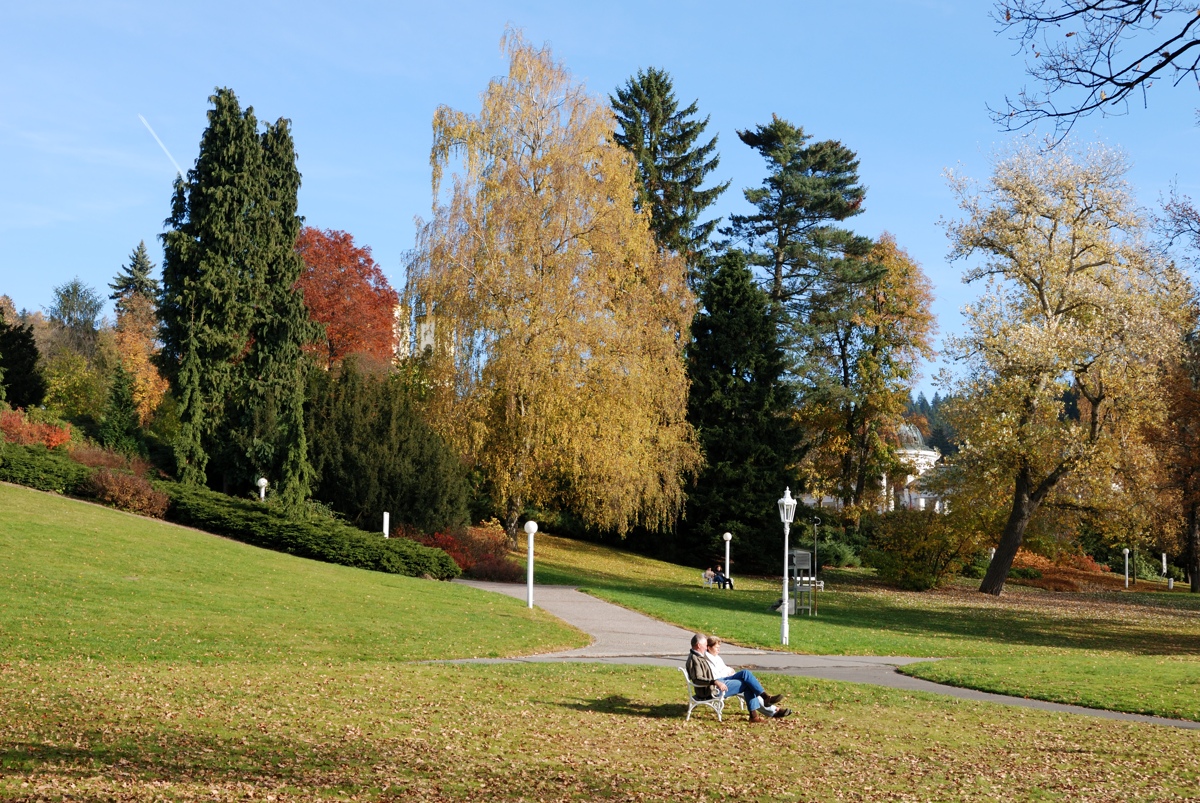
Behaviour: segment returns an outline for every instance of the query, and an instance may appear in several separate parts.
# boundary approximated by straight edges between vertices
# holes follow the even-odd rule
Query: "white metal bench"
[[[717,715],[719,721],[723,721],[722,716],[724,706],[726,701],[725,692],[718,689],[713,689],[714,696],[706,699],[698,699],[696,695],[696,688],[684,667],[678,667],[685,679],[688,691],[688,710],[686,720],[690,720],[691,712],[698,706],[709,706]],[[738,694],[737,699],[743,710],[746,708],[742,696]]]

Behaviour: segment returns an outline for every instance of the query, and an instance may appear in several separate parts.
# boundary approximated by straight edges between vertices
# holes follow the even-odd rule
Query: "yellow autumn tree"
[[[1036,516],[1105,501],[1132,489],[1127,478],[1140,473],[1141,440],[1147,428],[1161,422],[1167,409],[1159,381],[1164,357],[1177,350],[1188,293],[1178,275],[1145,246],[1144,226],[1124,177],[1127,167],[1120,154],[1101,148],[1076,153],[1064,147],[1050,154],[1024,148],[997,162],[991,181],[982,190],[966,180],[953,180],[965,217],[947,225],[956,258],[980,257],[982,262],[966,270],[965,279],[987,285],[981,299],[964,310],[968,328],[962,336],[948,339],[949,351],[966,369],[951,388],[958,397],[951,415],[963,445],[955,460],[957,471],[976,482],[994,487],[1006,502],[995,553],[979,591],[1000,594],[1015,555]]]
[[[510,28],[501,42],[509,61],[508,74],[489,83],[478,115],[440,107],[433,118],[433,220],[421,226],[405,289],[415,345],[428,355],[431,421],[486,475],[492,499],[512,538],[525,505],[565,505],[594,525],[625,533],[632,526],[662,527],[682,511],[684,478],[701,463],[695,435],[686,420],[687,381],[682,354],[693,309],[682,260],[657,250],[645,215],[635,211],[635,166],[629,154],[612,142],[613,116],[605,103],[587,93],[547,48],[535,48]],[[448,168],[454,171],[449,187],[442,181]]]
[[[157,341],[158,324],[152,299],[142,293],[128,293],[120,297],[117,307],[117,321],[115,329],[115,339],[116,349],[122,368],[131,375],[132,383],[132,393],[140,426],[147,426],[166,392],[168,384],[158,371],[153,360],[158,350]]]

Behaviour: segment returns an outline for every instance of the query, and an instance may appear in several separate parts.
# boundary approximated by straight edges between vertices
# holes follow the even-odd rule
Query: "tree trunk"
[[[1022,544],[1025,531],[1041,499],[1035,499],[1031,491],[1028,470],[1023,468],[1018,474],[1014,491],[1012,507],[994,555],[979,589],[980,592],[1000,596],[1016,553]]]
[[[505,531],[508,537],[511,547],[516,548],[517,545],[518,531],[517,527],[523,506],[519,501],[511,501],[505,518],[504,525]]]
[[[1190,581],[1190,593],[1200,593],[1200,505],[1194,503],[1189,505],[1187,518],[1186,551],[1187,569]]]

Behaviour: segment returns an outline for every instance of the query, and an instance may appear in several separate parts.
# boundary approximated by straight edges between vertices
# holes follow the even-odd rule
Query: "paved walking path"
[[[592,636],[593,644],[579,649],[507,659],[468,659],[463,663],[578,662],[672,666],[684,665],[691,632],[580,592],[572,586],[536,585],[535,605]],[[1040,710],[1200,730],[1198,722],[1101,710],[988,693],[944,685],[900,674],[895,667],[932,659],[928,658],[888,656],[821,656],[741,647],[723,643],[722,655],[732,666],[774,673],[871,684],[905,690],[929,692],[968,700],[1026,707]],[[526,599],[526,585],[456,580],[471,587]]]

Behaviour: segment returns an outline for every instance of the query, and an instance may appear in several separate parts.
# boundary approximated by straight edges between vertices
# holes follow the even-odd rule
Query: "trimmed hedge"
[[[42,445],[22,445],[0,441],[0,480],[45,491],[71,495],[83,495],[82,490],[91,473],[90,469],[75,462],[60,449],[51,450]]]
[[[156,486],[172,498],[166,514],[167,520],[226,536],[248,544],[294,555],[353,567],[411,576],[430,576],[436,579],[449,579],[460,575],[460,569],[443,550],[426,547],[406,539],[385,539],[380,535],[373,535],[334,519],[318,521],[296,519],[277,509],[261,503],[233,498],[205,488],[163,482]]]
[[[171,498],[165,516],[167,520],[231,538],[244,543],[302,557],[359,568],[417,577],[428,576],[438,579],[449,579],[460,575],[458,565],[442,550],[424,546],[406,539],[384,539],[332,518],[298,519],[268,505],[234,498],[208,489],[168,482],[154,482],[153,487]],[[27,446],[0,441],[0,480],[41,490],[82,497],[95,497],[91,481],[93,470],[72,460],[64,451],[47,449],[39,445]]]

